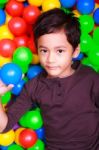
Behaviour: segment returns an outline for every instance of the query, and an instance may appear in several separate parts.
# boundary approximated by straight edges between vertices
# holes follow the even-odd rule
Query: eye
[[[60,49],[56,51],[59,53],[63,53],[65,51],[61,49]]]
[[[39,49],[40,53],[47,53],[47,50],[45,49],[40,49],[40,51]]]

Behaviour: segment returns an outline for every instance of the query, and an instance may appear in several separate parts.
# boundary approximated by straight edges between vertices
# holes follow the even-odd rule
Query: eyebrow
[[[56,46],[55,49],[62,48],[66,48],[66,46],[60,45],[61,46]],[[48,47],[44,46],[40,45],[39,48],[46,48]]]

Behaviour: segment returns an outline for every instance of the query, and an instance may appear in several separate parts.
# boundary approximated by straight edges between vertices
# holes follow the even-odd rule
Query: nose
[[[47,58],[47,62],[49,63],[53,63],[55,61],[55,57],[54,53],[51,52],[51,54],[50,52]]]

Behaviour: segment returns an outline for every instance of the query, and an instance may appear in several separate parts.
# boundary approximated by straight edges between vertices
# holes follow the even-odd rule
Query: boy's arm
[[[11,84],[7,86],[0,80],[0,132],[2,132],[6,126],[8,121],[8,118],[5,112],[4,111],[3,107],[1,103],[1,95],[5,94],[6,92],[11,90],[13,87],[13,85]]]
[[[24,85],[24,87],[21,92],[19,96],[15,99],[14,103],[8,107],[7,112],[6,111],[8,119],[6,128],[4,128],[3,132],[7,132],[13,128],[14,126],[19,120],[23,114],[27,112],[31,107],[32,109],[33,103],[34,99],[35,101],[35,95],[34,97],[35,93],[35,89],[37,84],[36,85],[35,80],[31,81]]]
[[[5,112],[4,111],[3,107],[1,103],[1,97],[0,100],[0,133],[4,130],[7,124],[8,120],[8,118]]]

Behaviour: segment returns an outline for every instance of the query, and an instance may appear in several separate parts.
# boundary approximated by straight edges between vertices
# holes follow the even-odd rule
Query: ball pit
[[[80,46],[81,52],[78,58],[72,61],[80,60],[82,64],[92,67],[95,71],[99,73],[99,33],[99,0],[84,0],[45,0],[0,0],[0,77],[5,84],[14,84],[14,88],[9,92],[3,95],[2,100],[3,105],[5,110],[7,109],[7,105],[12,101],[11,96],[17,97],[20,93],[26,81],[31,79],[40,73],[43,69],[39,64],[39,60],[36,47],[34,43],[34,39],[33,34],[32,27],[40,14],[46,11],[54,8],[58,8],[62,9],[67,12],[72,11],[76,17],[80,19],[82,33],[80,42]],[[0,150],[12,150],[16,149],[20,150],[24,150],[25,147],[28,150],[45,150],[45,137],[42,117],[40,113],[39,108],[34,108],[31,110],[25,113],[21,118],[18,123],[17,128],[14,128],[10,131],[6,133],[0,135]],[[27,135],[30,139],[30,141],[27,140]]]

